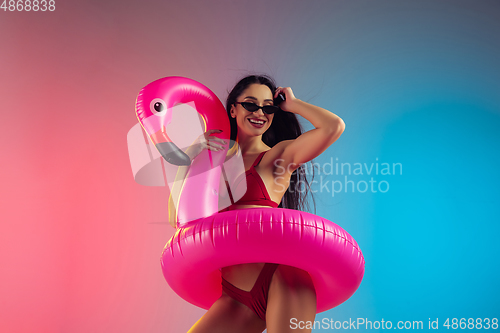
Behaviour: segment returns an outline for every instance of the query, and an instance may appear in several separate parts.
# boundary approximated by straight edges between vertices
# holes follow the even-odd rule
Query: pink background
[[[25,333],[80,332],[186,332],[206,311],[189,304],[172,292],[162,275],[159,258],[163,247],[174,231],[166,222],[166,204],[169,191],[164,187],[145,187],[134,182],[128,155],[126,134],[137,122],[134,108],[136,95],[143,86],[161,77],[178,75],[192,78],[208,86],[222,99],[240,76],[252,71],[268,72],[272,65],[279,72],[280,53],[273,54],[272,59],[264,59],[282,31],[271,31],[264,26],[280,8],[280,4],[216,2],[202,5],[196,1],[147,3],[114,1],[57,2],[55,12],[0,12],[1,47],[0,88],[2,96],[2,117],[0,136],[2,143],[2,231],[0,238],[2,273],[0,277],[0,331]],[[253,21],[240,20],[239,15],[249,9],[267,13],[268,19],[260,15]],[[285,57],[287,49],[281,49],[281,57]]]

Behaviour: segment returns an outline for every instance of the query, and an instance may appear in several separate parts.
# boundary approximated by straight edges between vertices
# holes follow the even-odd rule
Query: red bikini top
[[[233,210],[235,205],[256,205],[269,206],[273,208],[277,208],[280,204],[271,200],[265,185],[262,179],[255,169],[255,166],[259,163],[266,151],[260,153],[251,167],[245,173],[241,175],[236,179],[234,183],[235,189],[239,186],[244,178],[243,178],[246,174],[246,184],[247,188],[246,192],[237,202],[233,203],[232,195],[230,194],[232,205],[220,211],[221,212]]]

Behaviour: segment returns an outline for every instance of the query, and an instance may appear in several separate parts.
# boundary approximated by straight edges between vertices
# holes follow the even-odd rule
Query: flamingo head
[[[155,146],[166,161],[175,165],[190,165],[192,160],[170,139],[166,131],[166,126],[172,121],[172,107],[181,101],[175,101],[175,93],[173,97],[170,78],[164,78],[155,81],[149,84],[140,91],[136,101],[136,114],[139,121]]]

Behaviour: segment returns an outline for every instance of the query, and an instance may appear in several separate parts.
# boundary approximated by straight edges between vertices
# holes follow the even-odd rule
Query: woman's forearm
[[[301,116],[310,122],[316,129],[323,128],[330,130],[336,130],[340,127],[346,127],[343,121],[340,117],[329,111],[320,107],[310,104],[299,99],[294,99],[290,106],[288,111],[292,112]]]

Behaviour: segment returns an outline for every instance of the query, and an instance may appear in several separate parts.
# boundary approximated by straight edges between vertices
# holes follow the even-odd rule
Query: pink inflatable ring
[[[161,262],[164,276],[171,287],[180,297],[197,306],[207,309],[221,296],[221,276],[219,268],[244,263],[268,262],[293,266],[308,271],[313,281],[317,296],[317,312],[323,312],[344,302],[356,291],[361,282],[364,272],[364,258],[355,240],[339,226],[328,220],[309,213],[295,210],[278,208],[248,208],[228,211],[192,221],[178,229],[166,245],[162,253]]]
[[[222,166],[225,161],[228,145],[221,151],[204,151],[192,160],[173,142],[166,131],[166,126],[171,122],[174,106],[180,103],[194,102],[197,112],[203,117],[204,131],[221,128],[223,133],[217,133],[218,137],[228,141],[231,132],[227,113],[217,96],[206,87],[191,79],[180,77],[168,77],[154,81],[141,90],[136,101],[136,112],[139,121],[164,159],[174,165],[190,165],[178,202],[176,217],[177,230],[164,248],[161,258],[163,273],[171,288],[186,301],[208,310],[222,293],[220,268],[232,265],[261,262],[282,264],[296,267],[307,271],[313,280],[317,297],[317,312],[325,311],[346,301],[356,290],[360,284],[364,273],[364,260],[358,245],[350,235],[334,223],[318,216],[297,210],[277,208],[249,208],[218,213],[219,187]]]

